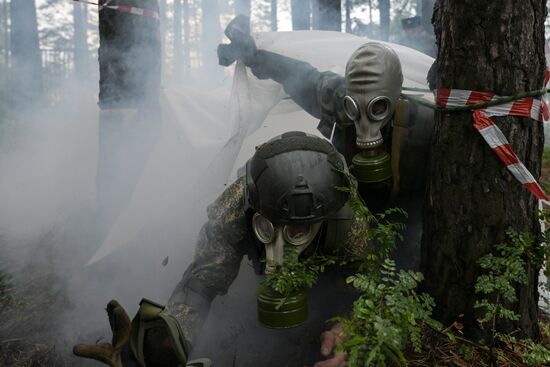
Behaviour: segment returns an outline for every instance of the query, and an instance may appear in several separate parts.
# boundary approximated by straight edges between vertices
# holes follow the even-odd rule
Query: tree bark
[[[271,30],[275,32],[278,28],[278,18],[277,14],[278,10],[277,4],[277,0],[271,0],[271,6],[270,10],[271,20]]]
[[[319,6],[319,29],[324,30],[341,31],[341,13],[342,15],[341,6],[341,0],[318,0]]]
[[[250,16],[251,12],[251,0],[235,0],[235,15],[244,14],[242,15]]]
[[[94,240],[96,246],[103,241],[120,214],[126,207],[155,144],[160,128],[159,98],[161,73],[161,51],[159,21],[153,17],[136,15],[112,10],[101,10],[99,14],[99,33],[100,37],[99,58],[100,79],[99,83],[99,135],[97,167],[96,219]],[[157,0],[111,0],[110,5],[124,5],[159,12]],[[99,0],[99,6],[103,5],[106,0]]]
[[[292,29],[295,30],[309,30],[310,28],[311,4],[309,0],[291,0]]]
[[[345,32],[347,33],[351,33],[352,28],[351,21],[351,0],[345,0]]]
[[[390,0],[379,0],[380,27],[380,36],[381,40],[385,41],[389,41],[391,19],[390,18]]]
[[[35,0],[17,0],[10,2],[10,18],[11,22],[10,37],[11,60],[9,104],[11,112],[15,114],[36,104],[43,92],[42,66],[38,35]]]
[[[189,45],[190,39],[190,8],[188,0],[183,0],[183,28],[184,34],[183,49],[183,53],[184,73],[186,76],[189,71],[190,65],[190,43]]]
[[[216,83],[222,79],[223,75],[222,69],[218,64],[217,51],[217,47],[221,40],[222,32],[220,22],[220,15],[218,1],[216,0],[202,0],[202,42],[201,63],[202,75],[203,79],[209,83]]]
[[[540,233],[537,200],[517,182],[473,127],[472,112],[446,113],[436,111],[436,123],[432,145],[429,182],[424,206],[421,268],[426,280],[424,284],[437,303],[436,317],[446,325],[462,316],[466,332],[475,335],[479,332],[476,319],[481,313],[473,307],[478,296],[474,293],[474,285],[481,272],[477,262],[481,256],[494,251],[494,246],[506,240],[505,232],[509,227],[521,232]],[[493,2],[439,0],[433,17],[438,49],[437,59],[430,73],[431,87],[493,92],[501,96],[542,88],[545,69],[544,40],[545,3],[541,1],[520,2],[512,0]],[[495,117],[491,118],[508,139],[519,158],[536,178],[540,177],[541,158],[543,147],[543,125],[529,118]],[[527,259],[528,285],[517,287],[518,304],[512,306],[520,316],[520,321],[499,324],[500,331],[520,330],[516,336],[536,339],[539,335],[537,320],[537,282],[539,269]]]

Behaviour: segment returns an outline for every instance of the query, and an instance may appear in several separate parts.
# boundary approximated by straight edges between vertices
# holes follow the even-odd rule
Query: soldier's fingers
[[[332,353],[337,341],[337,336],[331,331],[326,331],[322,333],[321,338],[321,354],[325,357],[327,357]]]
[[[81,344],[73,346],[73,353],[80,357],[92,359],[99,361],[111,367],[122,367],[119,353],[116,352],[111,344],[107,343],[101,343],[99,344]]]
[[[313,366],[315,367],[345,367],[347,364],[345,360],[346,358],[346,354],[342,352],[338,353],[336,353],[334,357],[330,359],[324,361],[318,362]]]

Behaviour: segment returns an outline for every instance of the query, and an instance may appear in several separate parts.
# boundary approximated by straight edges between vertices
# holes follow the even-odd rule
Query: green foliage
[[[368,240],[369,247],[362,259],[356,259],[359,263],[359,273],[346,280],[360,291],[361,295],[353,304],[351,319],[339,317],[333,319],[342,323],[344,333],[347,337],[338,348],[348,353],[348,366],[353,367],[400,365],[406,365],[404,350],[409,346],[419,352],[421,348],[422,325],[426,323],[436,327],[441,327],[430,316],[435,303],[427,294],[417,294],[416,289],[423,277],[420,273],[409,271],[397,271],[395,264],[390,258],[404,225],[395,221],[395,217],[401,215],[406,217],[406,213],[400,209],[390,209],[381,214],[373,215],[364,204],[354,187],[341,189],[350,193],[350,205],[357,215],[364,216],[370,226],[368,233],[358,233],[355,240],[360,241]]]
[[[363,216],[368,223],[370,227],[368,231],[355,233],[352,234],[352,241],[359,243],[367,242],[368,246],[360,258],[350,259],[350,261],[355,261],[358,265],[359,272],[368,274],[375,273],[379,274],[384,260],[390,258],[392,252],[395,248],[397,239],[403,239],[401,232],[406,226],[402,223],[395,221],[395,217],[400,216],[407,218],[407,213],[399,208],[391,208],[382,213],[374,214],[367,208],[355,187],[343,187],[337,189],[349,193],[350,198],[348,204],[358,216]],[[354,180],[353,176],[349,176],[350,182]]]
[[[508,242],[496,245],[496,254],[488,254],[480,258],[478,262],[481,268],[485,270],[485,274],[478,277],[475,287],[476,293],[481,294],[487,297],[476,302],[475,307],[484,310],[482,322],[492,321],[492,347],[496,341],[514,345],[522,350],[522,362],[529,366],[540,366],[550,363],[550,350],[544,346],[536,343],[529,339],[518,340],[511,335],[498,333],[496,324],[498,320],[507,320],[516,321],[520,317],[514,311],[505,307],[517,303],[517,299],[515,287],[519,284],[528,284],[525,259],[529,259],[537,268],[543,265],[549,254],[549,248],[548,244],[549,234],[548,229],[543,235],[543,242],[537,246],[537,242],[534,236],[528,233],[518,233],[510,228],[506,233]],[[541,212],[541,219],[548,219],[549,211]]]
[[[534,236],[527,234],[521,234],[509,229],[506,234],[509,242],[496,245],[497,255],[492,254],[488,254],[480,258],[478,262],[480,266],[486,273],[478,277],[475,287],[475,292],[489,297],[477,301],[474,307],[485,311],[482,320],[485,322],[493,320],[493,325],[496,320],[505,319],[514,321],[519,319],[519,315],[504,306],[506,304],[513,304],[517,302],[516,292],[515,288],[517,284],[527,284],[528,280],[525,270],[525,266],[524,255],[533,247],[534,241]]]
[[[420,273],[409,271],[397,271],[393,261],[385,258],[381,266],[381,271],[378,276],[371,274],[357,274],[348,278],[346,281],[361,291],[361,296],[353,303],[353,315],[350,319],[335,318],[342,323],[344,332],[349,337],[339,346],[348,353],[348,363],[349,367],[360,366],[369,366],[406,365],[404,350],[409,344],[415,351],[420,352],[421,346],[422,324],[427,323],[436,327],[440,327],[430,316],[435,303],[427,294],[417,294],[416,289],[423,277]]]
[[[522,361],[525,365],[530,366],[541,366],[550,364],[550,349],[549,349],[543,345],[536,343],[529,339],[518,339],[510,335],[497,333],[498,339],[504,343],[514,345],[515,349],[519,349],[522,351],[521,355]]]
[[[261,283],[262,287],[268,287],[283,295],[285,298],[291,296],[293,293],[306,287],[312,287],[317,281],[320,274],[324,272],[327,266],[335,264],[337,260],[333,257],[317,255],[301,260],[289,251],[285,251],[284,260],[283,264],[277,267],[274,272],[267,274]]]

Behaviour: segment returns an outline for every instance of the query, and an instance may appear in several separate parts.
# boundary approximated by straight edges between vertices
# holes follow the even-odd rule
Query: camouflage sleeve
[[[345,241],[346,244],[345,247],[347,254],[354,258],[362,257],[367,253],[368,247],[368,233],[369,225],[367,220],[365,216],[359,213],[354,213],[347,234]]]
[[[201,229],[195,251],[194,259],[170,297],[167,307],[168,312],[177,319],[188,342],[192,344],[208,313],[211,301],[218,295],[225,294],[237,275],[245,250],[243,242],[247,237],[247,228],[244,210],[244,178],[241,178],[227,188],[215,202],[208,207],[208,221]]]

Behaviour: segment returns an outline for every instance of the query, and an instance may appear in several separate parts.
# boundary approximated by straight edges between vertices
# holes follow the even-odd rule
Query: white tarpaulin
[[[270,112],[285,96],[282,86],[270,80],[258,80],[241,64],[236,65],[231,91],[222,89],[213,92],[188,90],[181,88],[165,88],[162,97],[162,134],[127,208],[120,216],[102,245],[90,262],[96,261],[123,245],[131,242],[143,231],[151,228],[160,219],[180,213],[179,218],[189,218],[180,208],[194,206],[193,212],[203,219],[206,204],[222,191],[229,177],[235,178],[234,172],[253,152],[253,147],[282,132],[280,126],[265,121],[280,121],[286,129],[313,131],[316,126],[315,120],[291,107],[280,109],[268,117]],[[317,31],[259,33],[254,35],[258,47],[308,62],[321,71],[332,71],[343,75],[347,60],[356,48],[369,40],[345,33]],[[419,52],[401,45],[389,44],[398,54],[402,62],[405,87],[426,88],[426,75],[434,59]],[[192,225],[183,219],[176,224],[180,226]],[[434,100],[428,93],[425,98]],[[193,201],[188,195],[193,192]]]

